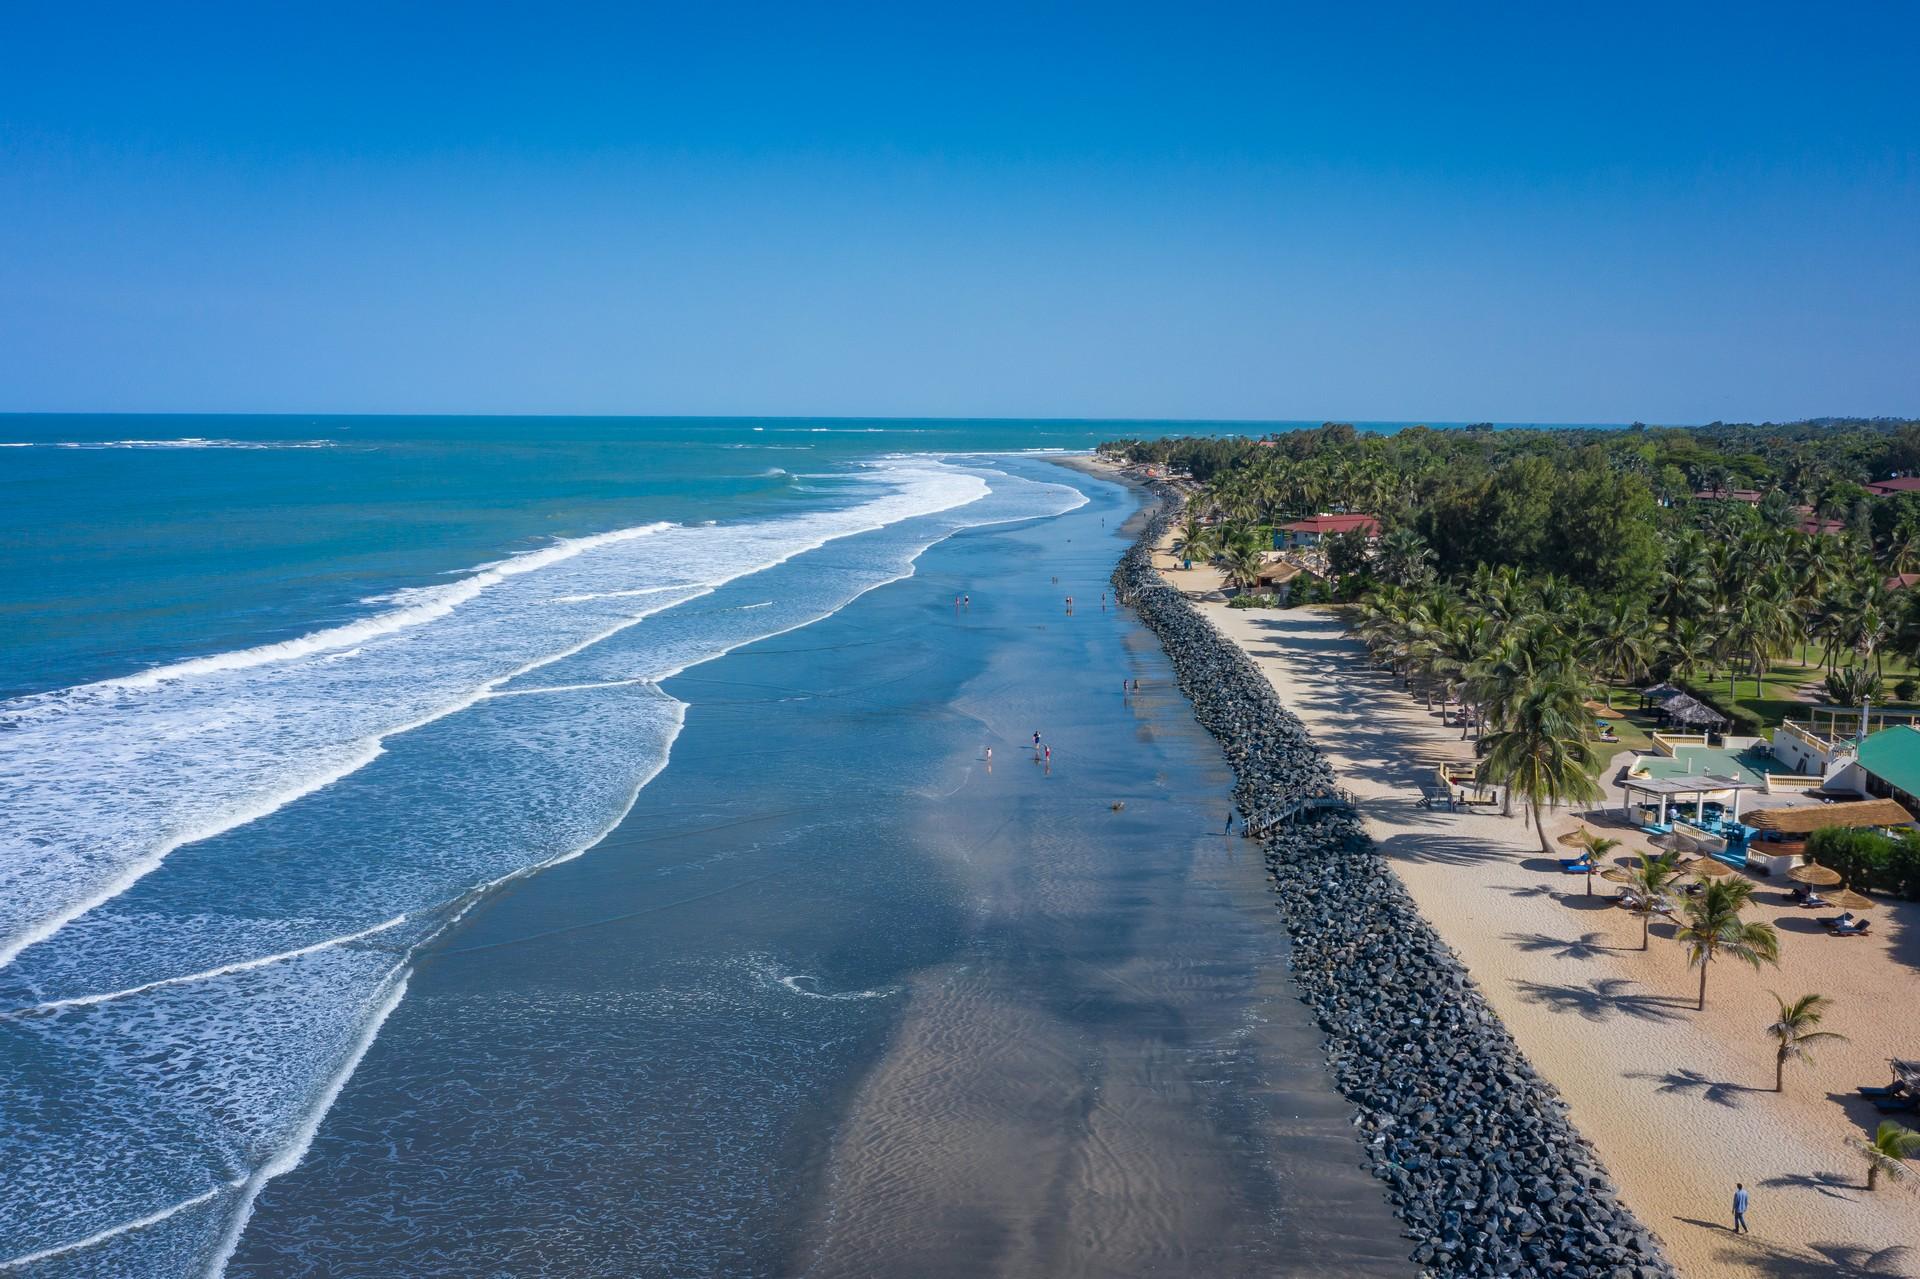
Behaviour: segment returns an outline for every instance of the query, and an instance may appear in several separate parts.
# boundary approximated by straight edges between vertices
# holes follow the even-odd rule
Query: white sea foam
[[[229,1172],[252,1169],[207,1220],[222,1224],[213,1274],[233,1251],[260,1186],[299,1162],[321,1118],[403,992],[410,950],[456,923],[501,884],[582,855],[616,825],[667,760],[687,709],[657,683],[744,645],[805,626],[874,588],[909,575],[921,550],[957,529],[1060,512],[1085,500],[1070,487],[1009,480],[991,468],[900,458],[869,468],[865,501],[797,517],[728,526],[644,526],[508,557],[444,586],[401,594],[378,617],[424,608],[441,611],[342,642],[339,627],[307,637],[302,652],[253,650],[0,705],[0,936],[8,937],[10,1025],[46,1053],[45,1086],[119,1125],[117,1146],[67,1147],[43,1134],[0,1135],[0,1164],[20,1194],[0,1193],[0,1234],[17,1253],[54,1239],[104,1239],[172,1218],[171,1231],[204,1227],[178,1215],[210,1158]],[[902,524],[860,551],[800,563],[743,603],[688,607],[727,583],[845,538]],[[878,998],[892,992],[821,992],[802,974],[784,988],[805,998]],[[68,1205],[57,1221],[32,1205]]]
[[[99,1246],[114,1238],[159,1224],[184,1211],[213,1200],[225,1190],[236,1188],[238,1183],[226,1186],[215,1186],[191,1197],[136,1219],[116,1224],[85,1238],[54,1245],[30,1254],[0,1261],[0,1271],[18,1270],[46,1260]]]
[[[400,1004],[408,986],[408,975],[396,968],[390,991],[374,1012],[349,1057],[336,1070],[321,1095],[316,1098],[290,1143],[247,1178],[240,1188],[240,1201],[205,1272],[206,1279],[220,1279],[250,1218],[257,1195],[267,1182],[296,1168],[310,1146],[322,1120],[372,1044],[384,1022]]]
[[[71,1008],[86,1007],[133,997],[170,987],[214,980],[223,977],[301,958],[331,948],[349,945],[392,930],[407,922],[407,915],[401,915],[369,928],[286,951],[218,966],[201,972],[159,979],[122,990],[53,1000],[4,1014],[0,1017],[15,1017],[51,1013]]]
[[[808,987],[818,979],[810,975],[797,974],[778,977],[778,983],[793,993],[804,997],[832,1001],[856,1001],[886,998],[898,993],[898,987],[891,987],[868,990],[835,992],[818,991]]]

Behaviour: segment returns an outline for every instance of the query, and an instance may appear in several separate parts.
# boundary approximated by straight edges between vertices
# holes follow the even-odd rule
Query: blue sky
[[[0,410],[701,413],[1675,422],[1920,412],[1920,105],[1911,80],[1920,6],[1506,6],[488,5],[327,5],[11,6],[0,46]]]

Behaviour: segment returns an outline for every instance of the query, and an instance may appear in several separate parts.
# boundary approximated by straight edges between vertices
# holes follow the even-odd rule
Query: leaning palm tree
[[[1812,1056],[1808,1046],[1818,1042],[1845,1042],[1846,1036],[1833,1032],[1816,1029],[1833,1002],[1829,997],[1819,994],[1807,994],[1790,1003],[1775,992],[1774,997],[1778,1006],[1779,1016],[1775,1022],[1766,1027],[1766,1033],[1777,1041],[1775,1092],[1784,1091],[1784,1068],[1789,1059],[1797,1059],[1811,1063]]]
[[[1582,705],[1583,693],[1580,684],[1572,676],[1555,671],[1542,678],[1518,700],[1507,718],[1507,727],[1488,736],[1487,775],[1528,801],[1543,854],[1553,855],[1540,820],[1542,803],[1597,799],[1602,794],[1588,771],[1599,763],[1588,734],[1589,720]]]
[[[1630,894],[1631,911],[1641,919],[1643,927],[1642,950],[1650,949],[1650,921],[1655,915],[1669,912],[1673,907],[1673,883],[1679,876],[1675,856],[1671,853],[1655,857],[1640,856],[1639,864],[1628,870],[1626,884]]]
[[[1698,1008],[1704,1009],[1708,968],[1715,959],[1725,956],[1741,960],[1755,968],[1778,963],[1778,936],[1772,925],[1741,920],[1740,913],[1753,896],[1753,881],[1738,878],[1708,879],[1701,891],[1684,905],[1686,921],[1675,937],[1688,948],[1689,965],[1700,968]]]
[[[1897,1181],[1907,1175],[1906,1161],[1920,1156],[1920,1134],[1893,1121],[1881,1121],[1872,1140],[1855,1138],[1852,1143],[1867,1159],[1868,1167],[1866,1187],[1869,1191],[1876,1189],[1879,1177],[1884,1173],[1891,1180]]]

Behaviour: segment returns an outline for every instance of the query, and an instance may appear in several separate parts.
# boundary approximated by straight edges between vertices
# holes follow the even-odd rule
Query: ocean
[[[524,418],[0,418],[0,698],[0,1268],[33,1275],[1090,1274],[1173,1266],[1222,1273],[1320,1272],[1405,1273],[1390,1216],[1365,1175],[1296,1004],[1252,847],[1217,835],[1228,779],[1143,632],[1103,595],[1138,495],[1045,457],[1169,424],[530,419]]]

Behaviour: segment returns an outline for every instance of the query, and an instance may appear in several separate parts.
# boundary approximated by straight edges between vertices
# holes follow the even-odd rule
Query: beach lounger
[[[1850,924],[1861,918],[1854,915],[1850,910],[1837,916],[1819,917],[1815,922],[1826,928],[1834,928]]]
[[[1862,919],[1855,924],[1838,926],[1830,930],[1833,936],[1859,936],[1866,935],[1870,930],[1870,920]]]
[[[1598,868],[1596,864],[1588,860],[1579,859],[1577,860],[1562,860],[1560,864],[1564,873],[1575,874],[1585,874]]]
[[[1896,1113],[1920,1110],[1920,1099],[1912,1096],[1904,1096],[1890,1099],[1875,1099],[1874,1104],[1881,1113]]]
[[[1861,1086],[1857,1090],[1862,1097],[1873,1098],[1894,1098],[1903,1095],[1907,1089],[1903,1082],[1896,1082],[1885,1086]]]

